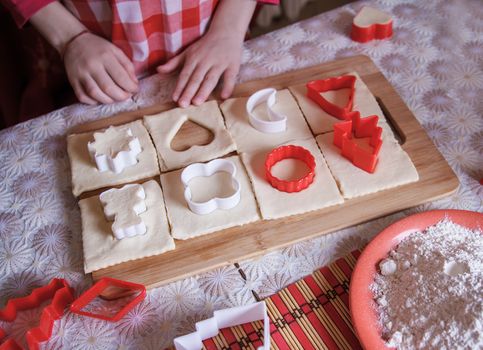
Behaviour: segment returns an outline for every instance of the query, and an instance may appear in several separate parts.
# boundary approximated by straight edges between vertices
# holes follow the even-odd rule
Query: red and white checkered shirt
[[[122,49],[133,62],[138,76],[144,75],[154,68],[179,52],[188,45],[200,37],[206,30],[212,15],[219,0],[152,0],[148,1],[130,0],[63,0],[64,5],[91,31],[110,40],[117,46]],[[7,0],[6,2],[18,24],[22,25],[38,10],[54,0],[29,1],[25,0]],[[279,0],[257,0],[263,3],[278,4]]]

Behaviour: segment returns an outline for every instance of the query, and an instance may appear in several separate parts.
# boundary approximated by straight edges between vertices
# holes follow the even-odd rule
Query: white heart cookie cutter
[[[191,211],[199,215],[203,215],[208,214],[217,209],[230,209],[236,206],[240,202],[241,196],[241,187],[236,177],[236,166],[232,161],[225,159],[216,159],[206,163],[195,163],[190,165],[183,170],[180,177],[184,187],[184,197]],[[230,174],[232,179],[232,183],[235,193],[231,196],[222,198],[216,197],[204,202],[196,202],[192,200],[192,194],[188,184],[190,180],[196,177],[208,177],[218,172],[226,172]]]
[[[133,136],[131,129],[127,128],[110,126],[109,128],[102,132],[94,132],[94,141],[87,144],[88,150],[91,157],[95,162],[97,167],[100,172],[104,172],[109,170],[117,174],[122,172],[126,167],[134,165],[138,162],[137,155],[141,153],[142,149],[138,138]],[[103,142],[114,142],[118,142],[118,145],[104,145]]]
[[[264,320],[264,333],[263,331],[264,342],[262,346],[258,347],[258,350],[270,350],[270,323],[265,302],[261,301],[254,304],[219,310],[215,311],[213,317],[196,323],[196,331],[192,333],[174,339],[174,343],[176,350],[200,350],[203,346],[203,340],[211,338],[217,335],[220,329],[239,325],[260,320]]]
[[[138,215],[147,210],[145,202],[146,195],[143,186],[138,184],[128,184],[119,189],[115,188],[102,192],[99,196],[100,202],[102,203],[107,220],[113,221],[112,227],[112,231],[115,237],[120,240],[129,237],[146,234],[147,228],[143,221]]]
[[[250,124],[256,129],[264,133],[277,133],[285,131],[287,126],[287,117],[283,114],[277,112],[272,108],[276,102],[276,94],[277,90],[273,88],[266,88],[256,92],[249,97],[246,104],[246,108],[249,118]],[[262,103],[266,103],[267,112],[270,120],[264,120],[257,117],[254,112],[255,107]]]

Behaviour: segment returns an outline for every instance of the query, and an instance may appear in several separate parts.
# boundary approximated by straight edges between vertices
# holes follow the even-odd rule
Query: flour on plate
[[[379,265],[380,273],[375,276],[375,281],[371,287],[380,317],[382,335],[388,346],[404,349],[483,349],[483,238],[481,229],[473,231],[445,219],[437,224],[428,228],[423,232],[414,232],[404,239]]]

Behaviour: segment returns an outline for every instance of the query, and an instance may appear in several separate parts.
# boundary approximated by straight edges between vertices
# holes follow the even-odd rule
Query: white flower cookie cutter
[[[96,164],[97,168],[101,173],[109,170],[117,174],[122,172],[126,167],[134,165],[138,162],[137,155],[141,153],[142,149],[138,138],[133,136],[131,129],[128,128],[111,126],[103,132],[94,132],[94,141],[87,144],[88,150],[91,157]]]
[[[286,115],[279,113],[272,108],[276,102],[276,89],[272,88],[267,88],[258,91],[251,95],[247,101],[246,106],[250,124],[256,129],[264,133],[277,133],[285,131],[287,126],[287,119]],[[254,110],[258,105],[263,103],[267,104],[266,105],[269,120],[264,120],[259,118],[255,115]]]
[[[192,333],[174,339],[174,343],[176,350],[200,350],[203,346],[203,340],[208,339],[217,335],[220,329],[239,325],[256,321],[263,320],[264,324],[263,339],[264,343],[257,350],[270,350],[270,323],[265,302],[261,301],[254,304],[242,306],[215,311],[213,317],[196,323],[196,331]]]
[[[241,188],[240,184],[236,178],[236,166],[232,161],[225,159],[216,159],[206,163],[195,163],[190,165],[183,170],[180,177],[184,187],[184,197],[191,211],[199,215],[205,215],[210,213],[217,209],[222,209],[226,210],[235,207],[240,202],[241,196]],[[191,190],[188,185],[190,180],[196,177],[208,177],[218,172],[226,172],[230,174],[232,179],[232,185],[235,191],[233,195],[221,198],[217,197],[211,199],[205,202],[196,202],[192,200],[192,195]]]
[[[147,210],[145,202],[146,195],[143,186],[138,184],[129,184],[119,189],[115,188],[103,192],[98,196],[103,206],[104,212],[106,219],[113,222],[112,227],[112,231],[115,237],[120,240],[129,237],[146,234],[147,228],[142,219],[139,215]]]

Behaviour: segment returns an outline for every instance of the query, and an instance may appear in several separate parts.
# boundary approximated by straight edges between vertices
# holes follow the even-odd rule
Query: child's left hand
[[[242,40],[238,34],[225,33],[221,33],[217,31],[212,32],[208,31],[205,35],[191,45],[184,51],[157,68],[158,73],[171,73],[179,67],[183,67],[180,73],[172,98],[182,107],[186,107],[191,103],[199,105],[206,101],[206,100],[217,84],[223,74],[223,85],[221,96],[224,99],[228,98],[233,91],[240,65],[242,46]]]

